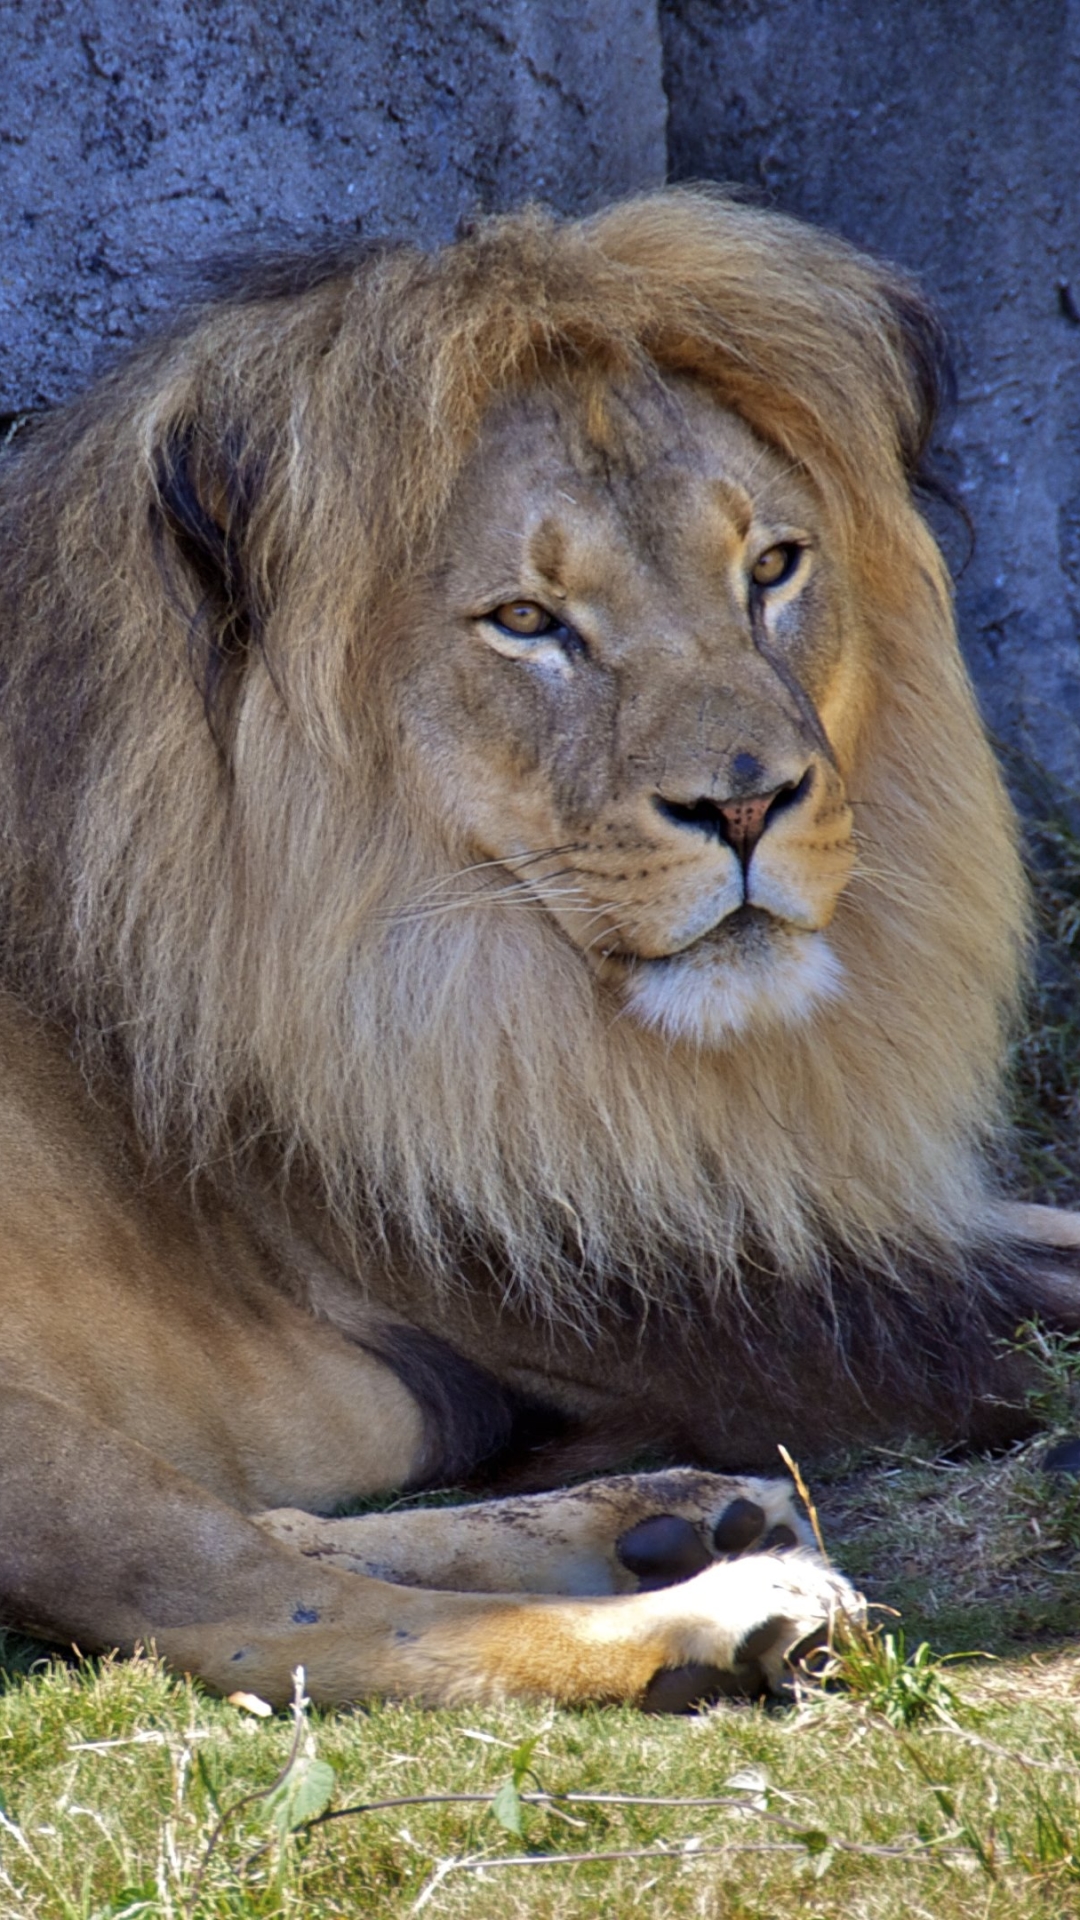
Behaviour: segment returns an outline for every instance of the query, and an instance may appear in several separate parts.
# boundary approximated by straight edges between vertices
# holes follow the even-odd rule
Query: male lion
[[[809,1550],[786,1482],[716,1478],[910,1423],[983,1439],[1015,1429],[1018,1381],[999,1340],[1031,1312],[1078,1325],[1080,1218],[1004,1205],[983,1165],[1026,936],[1015,828],[956,647],[942,562],[908,492],[930,426],[938,340],[912,288],[835,240],[702,192],[678,191],[561,225],[534,211],[490,222],[435,256],[395,248],[268,264],[17,443],[0,474],[3,617],[3,1353],[0,1583],[6,1618],[86,1647],[154,1642],[175,1667],[281,1701],[300,1663],[318,1700],[388,1692],[439,1702],[511,1691],[674,1705],[736,1685],[769,1685],[846,1590]],[[493,1505],[314,1520],[382,1489],[482,1479],[505,1492]],[[644,1448],[682,1469],[537,1493]]]

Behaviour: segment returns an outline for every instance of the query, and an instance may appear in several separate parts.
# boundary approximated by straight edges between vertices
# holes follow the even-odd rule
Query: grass
[[[332,1810],[369,1807],[300,1831],[281,1797],[249,1797],[279,1778],[295,1743],[288,1720],[257,1721],[164,1674],[152,1660],[49,1666],[0,1698],[0,1750],[6,1808],[0,1821],[0,1912],[99,1920],[149,1914],[216,1920],[237,1916],[537,1915],[776,1916],[798,1913],[970,1920],[970,1915],[1062,1915],[1080,1911],[1080,1659],[1050,1653],[1017,1670],[949,1671],[945,1689],[927,1656],[910,1692],[927,1695],[919,1712],[889,1716],[890,1692],[809,1693],[788,1711],[727,1707],[693,1721],[645,1719],[625,1709],[553,1714],[522,1706],[425,1714],[401,1705],[303,1719],[299,1757],[332,1775]]]
[[[1028,847],[1035,884],[1040,959],[1025,1032],[1014,1051],[1013,1076],[1015,1142],[1010,1148],[1005,1173],[1010,1188],[1030,1199],[1049,1203],[1075,1201],[1080,1192],[1080,839],[1062,820],[1047,820],[1027,826]]]
[[[664,1721],[614,1709],[567,1713],[521,1705],[429,1713],[398,1705],[261,1719],[208,1696],[148,1658],[78,1662],[11,1635],[0,1647],[0,1920],[222,1920],[426,1914],[433,1920],[573,1920],[602,1913],[664,1920],[776,1920],[812,1914],[863,1920],[1059,1920],[1080,1914],[1080,1479],[1041,1471],[1045,1437],[993,1459],[927,1458],[916,1444],[839,1463],[812,1488],[830,1550],[882,1606],[874,1633],[838,1655],[831,1687],[806,1681],[789,1708],[727,1705],[697,1719]],[[1043,1200],[1080,1195],[1080,992],[1080,854],[1080,845],[1057,825],[1034,836],[1046,956],[1015,1070],[1018,1141],[1008,1170],[1012,1188]],[[1080,1432],[1080,1348],[1046,1345],[1037,1412],[1048,1430]]]

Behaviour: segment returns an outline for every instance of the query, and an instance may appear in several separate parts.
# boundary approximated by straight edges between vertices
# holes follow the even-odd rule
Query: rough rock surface
[[[539,197],[565,212],[582,209],[671,175],[731,180],[894,258],[918,275],[942,304],[957,350],[961,401],[943,456],[977,523],[978,548],[958,587],[962,634],[993,731],[1024,764],[1016,782],[1042,808],[1080,790],[1080,0],[1017,9],[1014,0],[722,0],[270,0],[0,0],[0,413],[57,400],[186,293],[193,264],[217,252],[349,228],[443,239],[463,215]]]
[[[248,242],[276,243],[344,228],[436,240],[450,236],[459,217],[537,197],[570,212],[663,179],[665,116],[657,9],[646,0],[308,0],[0,0],[0,42],[5,68],[0,118],[0,411],[58,399],[84,380],[104,345],[124,343],[182,294],[190,263]]]
[[[1069,800],[1080,820],[1080,0],[1052,0],[1028,9],[1007,0],[818,0],[664,0],[661,13],[665,44],[671,176],[741,181],[773,205],[830,226],[861,246],[889,255],[917,275],[943,309],[958,361],[959,403],[941,464],[959,487],[976,527],[976,552],[957,585],[961,632],[992,730],[1026,765],[1013,769],[1021,793],[1038,807]]]

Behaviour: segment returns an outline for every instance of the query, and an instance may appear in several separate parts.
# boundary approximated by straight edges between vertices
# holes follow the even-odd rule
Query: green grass
[[[524,1707],[427,1713],[400,1706],[308,1717],[300,1739],[334,1775],[331,1810],[389,1800],[414,1802],[355,1813],[294,1834],[282,1798],[250,1797],[221,1825],[221,1813],[279,1777],[294,1743],[290,1720],[257,1721],[164,1674],[151,1660],[49,1667],[0,1697],[0,1912],[8,1916],[158,1916],[401,1915],[417,1909],[441,1916],[614,1914],[769,1917],[809,1913],[870,1917],[1063,1915],[1080,1911],[1080,1659],[1059,1654],[1012,1669],[953,1670],[922,1711],[892,1725],[884,1698],[811,1693],[787,1711],[726,1707],[696,1720],[649,1720],[624,1709],[557,1714]],[[439,1803],[443,1793],[478,1795],[473,1801]]]
[[[155,1661],[65,1661],[14,1635],[0,1643],[0,1920],[161,1920],[428,1915],[434,1920],[566,1920],[602,1914],[646,1920],[775,1920],[813,1914],[853,1920],[1061,1920],[1080,1914],[1080,1480],[1041,1472],[1044,1438],[996,1459],[928,1459],[915,1445],[842,1463],[813,1487],[830,1549],[880,1606],[875,1637],[840,1656],[841,1688],[806,1685],[789,1708],[726,1705],[697,1719],[664,1721],[614,1709],[567,1713],[519,1705],[432,1713],[388,1704],[348,1713],[255,1718],[162,1671]],[[1046,949],[1028,1034],[1015,1055],[1019,1138],[1008,1167],[1011,1187],[1031,1198],[1067,1200],[1080,1194],[1080,845],[1057,825],[1034,836]],[[1036,1411],[1047,1429],[1080,1431],[1080,1354],[1061,1343],[1047,1350]],[[305,1826],[312,1813],[410,1800]]]

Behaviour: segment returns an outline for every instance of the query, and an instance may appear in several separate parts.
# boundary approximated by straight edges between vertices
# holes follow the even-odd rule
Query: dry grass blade
[[[807,1512],[819,1552],[824,1560],[831,1564],[829,1555],[826,1548],[817,1510],[799,1466],[787,1448],[782,1444],[778,1444],[778,1451],[793,1479],[798,1493]]]

